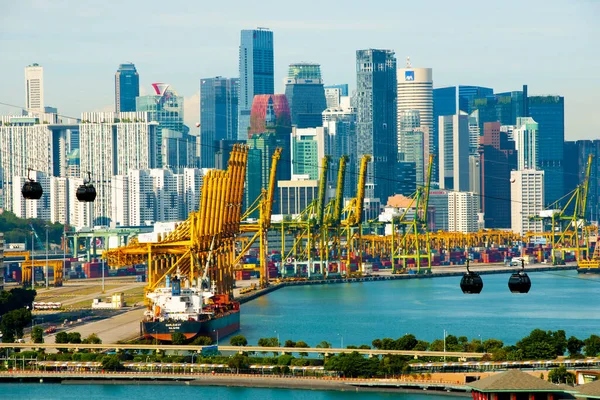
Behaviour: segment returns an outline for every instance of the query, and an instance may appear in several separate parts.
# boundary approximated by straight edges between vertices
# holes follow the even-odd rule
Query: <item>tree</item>
[[[186,340],[185,336],[183,333],[179,332],[174,332],[172,335],[172,344],[175,345],[181,345],[185,344]]]
[[[67,332],[61,331],[62,332],[58,332],[55,336],[55,343],[60,344],[68,343],[68,336]]]
[[[205,346],[212,345],[213,343],[212,339],[210,337],[206,336],[198,336],[192,341],[192,345],[201,346]]]
[[[78,332],[70,332],[67,334],[68,342],[68,343],[77,344],[78,344],[82,343],[81,336],[82,335]]]
[[[357,377],[359,376],[370,377],[376,374],[379,366],[379,360],[376,358],[372,358],[368,359],[356,352],[350,353],[343,353],[329,358],[325,364],[325,370],[336,371],[347,377]]]
[[[331,348],[331,343],[330,343],[326,341],[323,341],[316,345],[316,348]]]
[[[231,368],[235,368],[237,373],[239,374],[239,370],[241,369],[245,369],[247,368],[249,364],[249,360],[248,356],[242,353],[238,353],[231,357],[228,361],[228,366]]]
[[[590,337],[584,340],[584,352],[585,356],[589,357],[593,357],[597,356],[600,352],[600,337],[596,335],[591,335]]]
[[[31,322],[31,312],[25,308],[19,308],[8,312],[2,316],[0,323],[0,330],[3,335],[3,342],[11,342],[8,340],[14,341],[14,338],[22,338],[25,326],[28,326]]]
[[[567,347],[567,342],[566,335],[564,330],[552,331],[546,331],[539,329],[534,329],[529,336],[522,338],[516,345],[517,349],[521,350],[525,359],[553,359],[564,354]]]
[[[294,347],[296,346],[296,342],[295,342],[291,340],[286,340],[284,344],[284,347]]]
[[[505,346],[504,345],[503,341],[495,339],[488,339],[483,342],[483,347],[485,352],[488,353],[494,353],[495,350],[501,349]]]
[[[31,334],[32,342],[35,343],[44,343],[43,334],[43,328],[39,326],[36,326],[32,329]]]
[[[551,370],[548,375],[548,379],[550,382],[559,384],[562,383],[570,385],[574,385],[575,381],[575,375],[567,370],[565,366],[561,366]]]
[[[111,356],[107,356],[103,357],[101,362],[102,364],[102,368],[106,370],[112,370],[114,371],[122,369],[122,365],[120,359],[115,355],[109,355]]]
[[[102,344],[102,340],[94,333],[93,333],[83,340],[83,343],[92,344]]]
[[[581,351],[584,345],[585,345],[584,341],[583,341],[579,339],[574,336],[572,336],[568,339],[567,344],[567,349],[571,357],[576,356],[581,354]]]
[[[235,346],[246,346],[248,343],[247,339],[242,335],[236,335],[230,338],[230,345]]]
[[[414,335],[410,334],[407,334],[399,338],[395,341],[395,349],[398,350],[412,350],[418,343],[418,341]]]
[[[295,347],[298,348],[308,348],[309,346],[306,342],[302,341],[297,341]],[[299,352],[299,355],[302,357],[308,356],[308,353],[306,352]]]

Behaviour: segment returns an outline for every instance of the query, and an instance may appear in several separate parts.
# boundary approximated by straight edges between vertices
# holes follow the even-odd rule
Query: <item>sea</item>
[[[430,341],[443,338],[444,333],[484,340],[492,338],[503,340],[505,344],[513,344],[536,328],[547,330],[564,329],[566,333],[583,339],[592,334],[600,334],[600,314],[596,300],[600,297],[600,275],[580,275],[575,271],[550,271],[529,274],[533,283],[529,294],[511,294],[507,285],[509,274],[482,275],[484,287],[480,295],[465,295],[459,290],[460,277],[447,277],[325,285],[312,285],[282,288],[242,305],[241,312],[241,334],[245,335],[251,344],[257,344],[260,337],[278,337],[282,343],[286,340],[302,340],[313,346],[327,340],[334,347],[352,345],[369,344],[376,338],[397,338],[410,332],[420,339]],[[80,389],[71,385],[45,384],[0,384],[0,398],[57,399],[79,399],[84,392],[87,399],[142,398],[146,400],[169,398],[174,394],[182,398],[238,399],[392,399],[436,400],[450,398],[441,394],[379,393],[212,387],[178,386],[86,385]],[[221,338],[221,344],[228,343],[228,338]]]

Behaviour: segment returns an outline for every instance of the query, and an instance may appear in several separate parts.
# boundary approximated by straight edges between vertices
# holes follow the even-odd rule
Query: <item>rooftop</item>
[[[505,372],[496,374],[467,385],[476,391],[485,393],[496,392],[565,392],[566,388],[562,386],[558,386],[519,370],[512,370]]]

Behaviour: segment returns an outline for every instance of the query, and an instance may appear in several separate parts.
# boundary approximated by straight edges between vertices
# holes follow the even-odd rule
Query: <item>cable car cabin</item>
[[[43,190],[41,184],[38,182],[33,180],[29,180],[22,186],[22,194],[25,199],[36,200],[40,199],[43,194]]]
[[[483,287],[483,283],[482,279],[478,273],[472,272],[468,271],[468,272],[464,274],[461,280],[460,285],[461,289],[464,294],[478,294],[482,291]]]
[[[528,275],[524,271],[520,271],[516,273],[513,273],[509,279],[508,284],[509,290],[510,288],[511,293],[528,293],[531,287],[531,281]]]
[[[93,185],[89,183],[88,184],[84,184],[79,186],[76,192],[76,196],[79,202],[92,202],[95,200],[96,196],[96,191]]]

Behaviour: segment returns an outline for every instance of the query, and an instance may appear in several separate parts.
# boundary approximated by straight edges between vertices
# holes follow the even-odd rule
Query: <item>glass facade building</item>
[[[115,76],[115,112],[131,112],[136,111],[136,99],[139,95],[139,75],[134,64],[129,63],[125,64],[120,64]]]
[[[264,94],[274,94],[274,67],[273,44],[273,32],[267,29],[261,28],[253,30],[242,30],[239,52],[239,86],[238,109],[238,129],[237,138],[245,141],[248,137],[248,129],[250,126],[250,117],[253,100],[255,95]]]
[[[217,77],[201,79],[200,84],[200,152],[200,168],[215,168],[215,157],[214,157],[216,142],[223,140],[233,140],[237,138],[238,116],[238,98],[239,80],[236,78]]]
[[[547,205],[556,201],[565,195],[564,184],[564,162],[564,151],[563,147],[564,141],[564,97],[560,96],[532,96],[528,98],[529,114],[538,124],[539,130],[539,144],[538,161],[539,169],[545,171],[544,178],[544,186],[545,200]]]
[[[149,121],[155,121],[159,123],[157,130],[157,140],[162,148],[163,138],[162,132],[164,128],[173,131],[183,133],[188,133],[188,129],[184,124],[184,98],[180,96],[168,84],[158,83],[151,84],[157,94],[137,97],[136,102],[136,110],[139,112],[147,112]],[[161,148],[157,153],[157,166],[160,168],[168,164],[163,160],[163,149]]]
[[[285,93],[290,107],[292,124],[298,128],[314,128],[322,125],[322,113],[327,107],[324,88],[319,64],[304,63],[290,64],[285,86]]]
[[[473,103],[475,98],[483,98],[493,95],[493,89],[484,87],[474,86],[462,86],[462,85],[458,87],[458,100],[459,110],[465,112],[469,114],[474,111]]]
[[[390,50],[369,49],[356,51],[357,85],[356,101],[357,115],[357,159],[366,154],[371,155],[372,159],[369,165],[366,183],[366,197],[379,198],[384,204],[388,197],[394,194],[395,188],[395,181],[389,178],[395,176],[397,157],[397,92],[396,59],[394,52]]]

